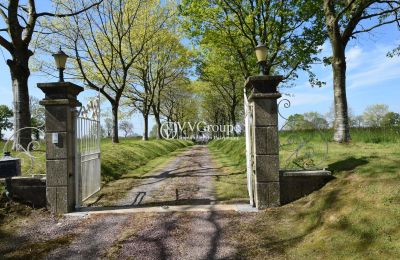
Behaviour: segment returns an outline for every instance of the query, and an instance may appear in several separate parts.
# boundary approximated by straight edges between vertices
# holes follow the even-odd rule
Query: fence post
[[[45,107],[46,147],[46,190],[47,204],[50,211],[54,213],[65,213],[73,211],[75,207],[75,166],[76,126],[75,122],[76,116],[76,107],[81,106],[80,102],[77,99],[77,95],[85,89],[72,83],[68,82],[58,82],[56,83],[38,83],[37,85],[45,94],[45,98],[39,103]]]
[[[278,115],[277,99],[282,96],[277,90],[277,86],[282,80],[282,76],[251,76],[246,81],[245,86],[248,96],[248,100],[252,105],[252,109],[253,117],[251,129],[252,133],[252,144],[254,157],[254,186],[255,204],[258,209],[262,209],[270,207],[275,207],[280,205],[279,161]]]

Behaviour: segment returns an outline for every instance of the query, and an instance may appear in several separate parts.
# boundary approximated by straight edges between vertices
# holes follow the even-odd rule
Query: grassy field
[[[306,197],[285,206],[264,211],[257,215],[255,219],[246,223],[237,223],[233,232],[237,240],[241,241],[239,256],[258,259],[262,258],[319,259],[398,259],[400,255],[400,147],[398,142],[369,142],[365,141],[354,141],[346,146],[329,142],[329,153],[325,160],[324,166],[331,170],[336,178],[320,190]],[[210,147],[218,161],[232,176],[227,175],[226,181],[216,183],[219,198],[233,199],[235,196],[242,197],[247,195],[243,186],[245,182],[244,139],[237,140],[223,140],[211,142]],[[240,194],[232,193],[239,190]],[[358,136],[353,134],[353,140]]]

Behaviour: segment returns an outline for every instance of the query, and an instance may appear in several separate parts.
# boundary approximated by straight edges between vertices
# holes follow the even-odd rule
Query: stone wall
[[[39,176],[37,177],[15,177],[11,179],[11,183],[13,195],[13,199],[24,204],[31,206],[34,208],[39,208],[46,207],[46,181],[45,177]],[[1,181],[4,183],[4,180]]]
[[[281,205],[287,204],[303,197],[321,188],[328,182],[334,178],[329,171],[321,170],[316,170],[314,171],[280,171],[280,195]]]

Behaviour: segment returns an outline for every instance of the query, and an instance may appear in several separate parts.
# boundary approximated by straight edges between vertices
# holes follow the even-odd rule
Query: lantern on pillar
[[[256,46],[255,51],[255,52],[260,69],[260,75],[267,75],[267,67],[266,69],[267,62],[266,64],[267,56],[267,48],[265,44],[260,43]]]
[[[59,82],[64,82],[64,71],[67,59],[69,56],[62,51],[61,46],[58,52],[52,55],[54,57],[56,66],[59,71]]]

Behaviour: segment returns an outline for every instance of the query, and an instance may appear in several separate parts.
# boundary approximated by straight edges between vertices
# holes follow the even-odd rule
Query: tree
[[[310,122],[313,127],[313,128],[320,129],[325,129],[329,127],[329,124],[327,120],[322,115],[317,112],[306,112],[308,113],[304,113],[304,119],[309,122]]]
[[[382,118],[381,125],[384,127],[399,127],[400,125],[400,114],[398,113],[393,112],[389,112]]]
[[[362,115],[357,115],[359,116],[350,116],[350,127],[354,127],[359,128],[363,127],[365,125],[364,118]]]
[[[287,130],[301,130],[312,129],[313,127],[312,123],[311,123],[305,119],[304,115],[300,114],[295,114],[289,116],[287,121],[284,126],[284,129]]]
[[[385,116],[389,111],[388,110],[388,106],[383,104],[374,104],[376,105],[371,105],[366,108],[363,114],[363,117],[365,122],[367,126],[372,127],[378,127],[382,126],[382,122]]]
[[[61,22],[51,24],[46,27],[59,36],[58,39],[48,39],[53,46],[60,43],[67,48],[75,59],[75,78],[83,80],[88,87],[100,92],[110,103],[112,110],[113,125],[112,138],[114,143],[119,143],[118,132],[119,120],[118,113],[123,93],[131,79],[131,71],[147,43],[152,39],[158,30],[162,27],[169,15],[168,11],[156,0],[109,0],[102,3],[84,13],[65,19]],[[62,6],[65,10],[73,12],[84,5],[85,0],[77,1],[64,1]]]
[[[226,108],[223,114],[227,115],[229,123],[234,126],[237,124],[239,113],[238,109],[243,107],[241,105],[243,101],[243,89],[242,78],[239,65],[232,57],[228,60],[223,57],[229,57],[229,54],[225,53],[226,50],[215,48],[211,48],[208,44],[208,50],[206,51],[202,61],[198,68],[198,72],[200,75],[200,80],[210,83],[204,85],[204,88],[210,88],[210,91],[216,92],[216,95],[220,95],[219,102],[213,105],[222,108]]]
[[[4,48],[10,54],[11,58],[6,61],[10,71],[12,81],[13,97],[14,101],[13,105],[14,117],[14,131],[31,126],[31,117],[29,107],[29,100],[28,79],[30,75],[29,60],[34,53],[30,48],[30,46],[39,18],[44,17],[70,17],[86,11],[100,3],[96,2],[87,6],[78,11],[66,14],[45,12],[36,12],[36,0],[28,0],[26,4],[22,3],[18,0],[0,1],[0,14],[3,19],[3,28],[0,28],[0,46]],[[28,129],[15,136],[15,142],[26,148],[31,141],[31,131]]]
[[[133,133],[133,129],[134,127],[132,123],[128,121],[124,120],[122,121],[121,121],[119,126],[122,131],[124,131],[124,135],[125,139],[128,135],[132,135]]]
[[[9,119],[13,116],[13,112],[8,106],[4,105],[0,105],[0,140],[2,139],[3,135],[2,136],[2,131],[5,130],[12,128],[13,124],[12,123]]]
[[[45,110],[43,106],[39,104],[39,99],[35,97],[31,96],[30,99],[31,122],[31,126],[36,128],[38,129],[33,129],[33,136],[34,134],[36,140],[40,140],[40,130],[44,131],[45,121]]]
[[[323,44],[325,37],[323,30],[323,22],[318,1],[312,0],[301,1],[293,0],[282,1],[278,0],[265,1],[253,0],[183,0],[180,6],[182,15],[186,18],[184,26],[196,42],[205,44],[210,43],[226,50],[229,55],[225,56],[225,60],[232,56],[239,64],[243,77],[247,77],[256,72],[256,62],[253,51],[259,42],[265,43],[268,49],[267,68],[267,74],[279,73],[284,75],[285,79],[295,78],[297,68],[310,72],[310,79],[316,79],[310,70],[310,64],[318,60],[315,56],[320,50],[319,46]]]
[[[349,0],[345,1],[323,0],[323,10],[325,17],[326,27],[330,41],[332,50],[332,56],[329,62],[332,66],[333,72],[334,103],[335,107],[334,140],[338,142],[348,142],[350,138],[348,108],[346,92],[346,61],[345,52],[347,44],[351,39],[356,38],[358,34],[365,32],[369,32],[380,26],[396,22],[398,21],[398,12],[400,8],[400,2],[390,0],[386,1],[368,0]]]
[[[108,139],[109,138],[110,138],[112,134],[113,128],[113,122],[112,118],[108,117],[107,116],[104,120],[106,134]]]
[[[133,72],[132,80],[125,93],[125,97],[130,101],[130,105],[141,112],[144,120],[144,128],[143,139],[148,140],[148,118],[150,113],[153,112],[157,126],[157,138],[161,139],[160,127],[161,129],[161,118],[160,118],[163,93],[169,86],[184,78],[190,65],[190,55],[187,49],[181,44],[177,34],[173,29],[166,27],[158,32],[156,37],[148,43],[140,56]]]

